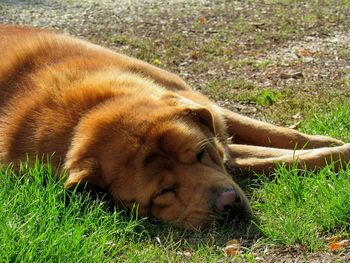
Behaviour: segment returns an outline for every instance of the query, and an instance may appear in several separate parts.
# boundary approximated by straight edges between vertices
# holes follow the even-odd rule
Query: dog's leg
[[[266,146],[270,147],[290,149],[315,148],[336,145],[343,145],[341,141],[325,136],[313,136],[304,134],[291,129],[280,127],[270,124],[248,118],[224,109],[223,110],[223,114],[227,122],[229,135],[234,137],[234,142],[252,145]],[[149,64],[139,60],[120,54],[113,53],[114,62],[115,62],[117,66],[122,68],[125,70],[139,74],[154,81],[156,83],[167,89],[178,93],[183,96],[198,102],[212,103],[207,101],[204,96],[200,96],[191,90],[191,89],[186,83],[186,82],[176,75]]]
[[[334,162],[336,170],[343,164],[345,168],[346,163],[350,161],[350,144],[346,144],[342,146],[332,147],[327,147],[315,149],[299,150],[290,150],[248,145],[234,144],[229,144],[230,154],[230,160],[227,161],[229,165],[236,169],[250,170],[256,172],[272,173],[277,163],[282,163],[288,166],[295,164],[298,168],[312,169],[324,167],[326,165]]]
[[[256,158],[260,159],[271,158],[277,158],[285,155],[289,155],[290,153],[295,152],[294,150],[286,149],[272,148],[268,147],[258,146],[239,144],[229,144],[229,148],[230,158],[233,159],[241,159]],[[300,150],[295,150],[298,151],[302,151]]]
[[[342,141],[327,136],[313,135],[308,135],[292,129],[281,127],[256,120],[240,115],[225,109],[222,109],[223,114],[227,124],[229,135],[233,137],[233,142],[235,143],[270,147],[286,149],[308,149],[331,146],[344,145]]]

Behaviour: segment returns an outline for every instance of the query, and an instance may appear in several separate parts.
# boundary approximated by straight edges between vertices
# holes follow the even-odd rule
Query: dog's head
[[[106,189],[110,192],[117,203],[129,208],[137,205],[139,214],[143,216],[150,216],[169,221],[177,225],[193,228],[197,228],[208,224],[221,217],[232,216],[249,216],[251,212],[248,201],[243,192],[225,171],[224,162],[226,157],[224,125],[215,111],[210,105],[202,106],[191,99],[186,99],[172,93],[165,93],[158,99],[150,99],[144,96],[112,100],[97,108],[82,119],[75,132],[75,137],[71,148],[67,156],[66,165],[69,175],[67,179],[67,187],[72,188],[78,183],[89,183]]]

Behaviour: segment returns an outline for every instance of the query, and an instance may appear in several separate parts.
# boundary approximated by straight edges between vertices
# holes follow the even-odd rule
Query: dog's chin
[[[179,222],[172,222],[172,224],[178,227],[183,229],[192,231],[196,232],[200,232],[204,231],[208,229],[213,225],[214,225],[216,221],[208,218],[191,218],[193,219],[186,220]]]
[[[246,218],[242,219],[238,216],[226,215],[228,216],[212,216],[213,218],[212,219],[208,219],[184,221],[180,223],[172,222],[170,223],[173,225],[179,228],[191,231],[198,232],[204,232],[209,231],[212,229],[218,229],[236,226],[238,225],[241,227],[243,227],[251,225],[251,218]]]
[[[214,227],[223,227],[234,224],[238,223],[243,224],[250,224],[252,216],[252,211],[249,205],[245,207],[241,207],[240,209],[230,211],[230,212],[220,214],[215,211],[196,213],[195,212],[190,215],[183,220],[178,220],[174,222],[171,222],[173,225],[190,230],[197,231],[204,231],[210,229]]]
[[[169,221],[171,224],[179,228],[197,232],[197,231],[201,231],[209,229],[209,228],[215,224],[217,224],[217,220],[220,218],[216,215],[216,213],[208,211],[202,211],[200,212],[194,211],[183,217],[176,220],[173,220]]]

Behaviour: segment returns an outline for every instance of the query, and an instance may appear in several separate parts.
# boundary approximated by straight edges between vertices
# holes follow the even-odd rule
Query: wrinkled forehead
[[[118,158],[133,159],[136,161],[135,156],[141,157],[145,155],[150,155],[159,153],[179,159],[179,156],[187,156],[187,154],[192,156],[205,146],[211,145],[216,148],[223,148],[222,144],[218,140],[212,130],[206,124],[191,116],[183,116],[173,107],[168,107],[163,110],[151,109],[147,112],[142,111],[137,114],[131,115],[134,117],[113,120],[103,129],[104,133],[99,134],[101,139],[104,141],[103,146],[100,142],[101,151],[112,156],[116,149],[128,149]]]
[[[200,142],[204,141],[209,138],[199,126],[192,123],[179,120],[166,123],[163,127],[160,128],[160,132],[159,137],[161,150],[168,152],[172,150],[184,150],[184,148],[194,147],[200,144]],[[215,136],[212,133],[210,136],[211,137]]]
[[[210,147],[218,149],[219,153],[223,155],[224,150],[224,146],[222,144],[210,130],[203,125],[198,123],[185,120],[178,119],[169,122],[159,128],[159,140],[159,147],[161,151],[172,156],[178,160],[186,162],[190,162],[200,150],[205,148]]]

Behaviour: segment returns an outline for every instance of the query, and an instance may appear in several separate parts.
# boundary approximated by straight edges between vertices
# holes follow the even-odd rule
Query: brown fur
[[[89,43],[62,35],[35,29],[5,25],[0,27],[2,58],[0,64],[0,163],[17,163],[26,159],[27,154],[32,158],[54,153],[51,161],[56,165],[62,163],[68,171],[67,188],[86,182],[105,189],[112,194],[115,201],[129,208],[137,204],[141,215],[165,219],[182,226],[197,227],[211,223],[218,213],[215,208],[228,201],[227,189],[234,191],[239,198],[239,202],[234,205],[234,213],[246,215],[251,213],[248,201],[242,191],[225,171],[224,162],[228,161],[235,167],[270,172],[278,160],[289,164],[295,161],[309,168],[322,166],[334,155],[347,159],[350,155],[348,145],[330,148],[329,145],[343,145],[338,140],[323,136],[311,136],[292,130],[253,120],[220,108],[202,95],[191,90],[186,83],[177,76],[148,64]],[[228,137],[233,137],[232,143],[228,144]]]

